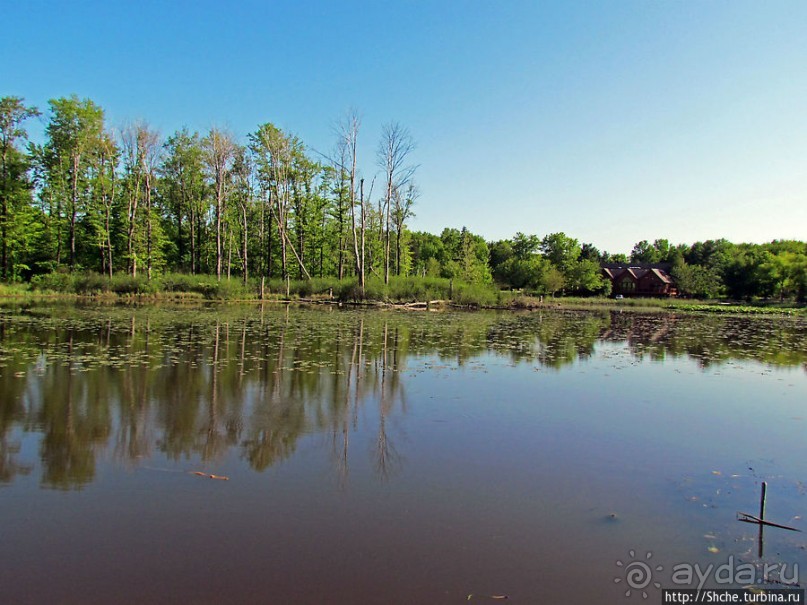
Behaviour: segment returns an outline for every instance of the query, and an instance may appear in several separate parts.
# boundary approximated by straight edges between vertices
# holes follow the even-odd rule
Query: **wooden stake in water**
[[[766,499],[767,483],[763,481],[761,485],[760,511],[759,515],[759,519],[764,520],[765,516]]]
[[[766,502],[767,483],[763,481],[761,486],[760,507],[759,517],[760,521],[758,539],[758,555],[761,560],[764,556],[764,521]]]

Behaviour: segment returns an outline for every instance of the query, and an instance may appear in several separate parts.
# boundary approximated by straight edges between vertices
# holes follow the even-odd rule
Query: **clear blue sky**
[[[143,117],[167,135],[184,125],[202,131],[213,125],[227,126],[241,138],[267,120],[299,135],[311,148],[326,151],[333,146],[332,123],[352,105],[363,114],[361,165],[368,179],[376,171],[374,153],[382,123],[393,119],[408,127],[419,144],[413,157],[422,194],[412,228],[439,232],[444,226],[465,227],[490,239],[509,237],[518,231],[543,235],[558,230],[612,252],[627,252],[639,239],[667,238],[676,243],[715,238],[760,242],[778,238],[807,239],[807,2],[799,0],[449,1],[297,1],[23,2],[0,0],[3,24],[0,39],[0,96],[15,94],[44,109],[48,99],[75,93],[103,106],[112,127]],[[34,137],[43,125],[31,125]]]

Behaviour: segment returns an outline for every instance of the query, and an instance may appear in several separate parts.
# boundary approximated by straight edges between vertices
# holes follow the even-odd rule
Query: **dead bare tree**
[[[138,253],[142,251],[142,232],[137,231],[140,218],[140,201],[145,201],[147,214],[146,219],[147,266],[150,279],[152,232],[151,211],[155,172],[161,149],[159,133],[149,127],[147,123],[141,121],[125,126],[121,133],[121,141],[125,168],[128,176],[127,223],[127,249],[130,275],[137,276]]]
[[[141,127],[140,138],[142,138],[143,154],[143,166],[146,209],[146,247],[147,279],[151,281],[152,275],[154,248],[153,241],[153,234],[154,228],[153,224],[152,201],[157,168],[159,163],[162,151],[161,137],[158,131],[150,129],[144,122]]]
[[[357,144],[361,121],[356,110],[352,108],[337,124],[335,128],[338,139],[337,143],[338,157],[346,161],[339,167],[349,174],[349,188],[351,225],[353,237],[353,248],[356,273],[362,295],[365,291],[365,247],[366,213],[363,195],[363,178],[361,182],[362,190],[361,200],[360,233],[357,229],[356,203],[357,193],[356,183],[357,175]]]
[[[241,230],[241,246],[240,255],[243,271],[242,277],[245,286],[248,282],[248,215],[253,203],[254,184],[252,180],[254,173],[251,158],[247,148],[238,146],[233,171],[235,177],[237,193],[236,198],[239,210],[239,219]]]
[[[414,173],[416,166],[407,166],[406,162],[409,155],[415,148],[414,142],[408,130],[396,122],[389,122],[382,127],[382,137],[377,152],[377,163],[384,170],[385,178],[385,196],[381,219],[383,223],[384,271],[384,282],[389,283],[391,228],[391,207],[394,190],[404,187]]]
[[[146,203],[146,254],[148,277],[151,278],[153,244],[152,201],[156,171],[162,149],[159,132],[150,128],[143,120],[123,127],[121,134],[121,146],[124,166],[128,177],[127,220],[127,250],[130,274],[136,278],[137,270],[138,253],[142,251],[142,234],[138,232],[138,226],[141,198]]]
[[[98,195],[103,212],[103,225],[99,245],[104,272],[111,279],[113,275],[112,215],[115,204],[116,184],[117,178],[115,172],[115,167],[118,162],[119,151],[112,137],[104,131],[101,136],[96,153]]]
[[[205,159],[209,173],[213,181],[215,194],[216,246],[216,270],[217,280],[221,280],[224,247],[222,227],[227,196],[227,187],[233,160],[235,154],[236,144],[233,137],[229,132],[213,127],[202,143],[205,150]]]

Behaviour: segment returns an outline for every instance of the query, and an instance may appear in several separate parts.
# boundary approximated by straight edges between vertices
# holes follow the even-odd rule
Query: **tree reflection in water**
[[[60,306],[13,309],[0,315],[0,481],[7,482],[32,471],[33,461],[20,461],[21,440],[30,435],[38,439],[42,486],[61,489],[80,488],[94,480],[97,453],[110,445],[116,461],[137,466],[158,451],[171,460],[215,461],[235,448],[252,469],[261,472],[293,455],[302,437],[313,434],[328,435],[333,463],[340,482],[348,480],[351,441],[363,406],[377,406],[378,426],[372,454],[375,471],[384,480],[402,464],[389,430],[390,420],[406,413],[406,370],[408,360],[433,358],[459,367],[476,358],[482,363],[492,356],[554,369],[594,356],[599,342],[622,343],[634,358],[652,361],[681,356],[693,357],[703,367],[739,359],[807,369],[807,322],[798,319],[605,312],[455,313],[352,311],[282,307],[141,308]]]

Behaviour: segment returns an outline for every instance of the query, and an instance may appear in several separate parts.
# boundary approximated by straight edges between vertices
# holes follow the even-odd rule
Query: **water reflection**
[[[656,361],[684,355],[696,359],[702,367],[739,359],[807,369],[807,324],[804,320],[621,313],[548,312],[524,314],[363,312],[297,308],[241,307],[183,309],[80,308],[66,306],[21,308],[0,313],[0,483],[33,471],[34,462],[22,455],[24,440],[35,439],[41,466],[41,486],[60,489],[78,489],[94,480],[98,453],[108,448],[119,463],[138,466],[158,452],[171,460],[214,461],[234,450],[256,471],[263,471],[293,455],[303,435],[328,435],[332,460],[340,481],[346,481],[350,471],[351,443],[362,409],[373,405],[379,423],[371,457],[374,470],[382,480],[394,474],[403,462],[388,426],[395,416],[406,414],[406,369],[431,361],[460,367],[475,359],[500,358],[554,369],[595,356],[599,342],[621,343],[634,359]]]

